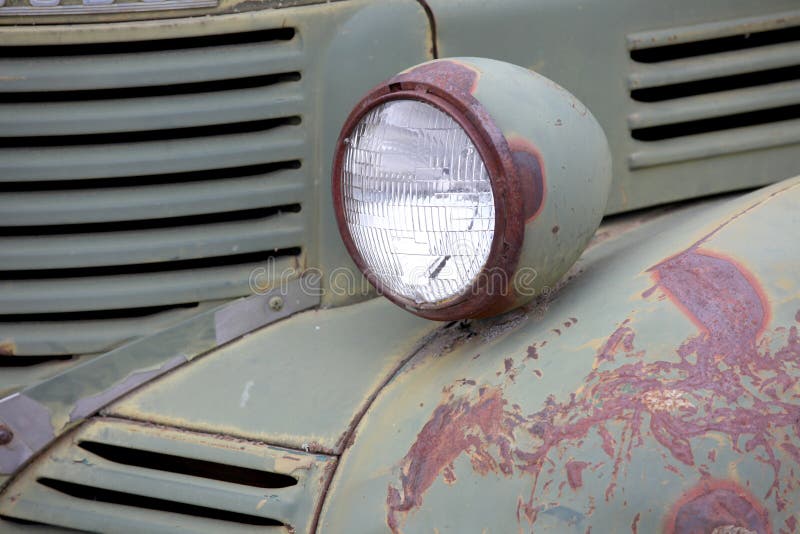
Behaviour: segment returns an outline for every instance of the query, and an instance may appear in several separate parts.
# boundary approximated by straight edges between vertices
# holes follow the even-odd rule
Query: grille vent
[[[0,337],[5,354],[39,357],[103,352],[126,340],[160,329],[197,312],[209,303],[248,294],[250,272],[271,260],[277,273],[304,265],[307,246],[307,203],[310,193],[305,116],[307,97],[302,41],[296,29],[282,28],[237,33],[155,40],[44,46],[0,46],[0,242]],[[0,357],[0,367],[17,363]]]
[[[800,142],[800,15],[795,13],[640,33],[627,37],[632,69],[628,84],[635,111],[628,116],[630,134],[641,146],[629,158],[630,169],[636,169]]]
[[[166,532],[182,529],[191,532],[223,531],[228,532],[307,532],[311,527],[321,494],[335,458],[161,427],[152,427],[110,419],[95,419],[77,433],[64,439],[23,477],[7,489],[0,504],[0,517],[10,522],[32,522],[37,524],[92,531],[113,530],[118,531],[137,530],[148,532]]]

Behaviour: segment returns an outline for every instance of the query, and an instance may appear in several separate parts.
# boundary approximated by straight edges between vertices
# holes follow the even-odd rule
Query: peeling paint
[[[733,481],[704,480],[696,487],[688,491],[677,503],[668,518],[664,530],[666,534],[702,534],[708,532],[731,534],[743,534],[748,533],[771,534],[772,531],[768,516],[762,505],[746,490]]]
[[[679,344],[669,358],[654,360],[636,346],[636,330],[633,320],[625,318],[600,347],[582,387],[565,399],[547,398],[542,408],[533,414],[506,401],[503,391],[519,368],[504,362],[504,385],[460,386],[457,396],[453,385],[400,463],[400,486],[389,485],[387,523],[396,532],[407,514],[422,505],[425,492],[440,475],[453,484],[456,478],[452,462],[461,455],[469,457],[474,471],[482,475],[492,472],[502,476],[525,474],[532,478],[530,494],[518,496],[517,520],[533,524],[545,509],[539,497],[555,480],[565,480],[574,491],[582,486],[582,471],[610,465],[604,500],[615,498],[618,477],[623,473],[634,449],[653,442],[664,459],[663,469],[677,474],[687,469],[696,471],[699,478],[708,477],[708,466],[697,464],[692,440],[712,433],[723,436],[733,450],[763,463],[772,473],[772,484],[760,498],[771,500],[779,511],[799,504],[788,500],[786,487],[794,477],[782,471],[787,458],[800,466],[800,426],[800,403],[784,400],[800,376],[800,337],[796,323],[768,330],[771,318],[769,301],[755,276],[740,261],[699,247],[727,222],[684,251],[648,269],[655,282],[644,298],[658,294],[684,313],[698,331]],[[754,498],[744,499],[741,492],[730,494],[718,484],[705,500],[683,502],[684,511],[703,505],[739,506],[746,519],[706,523],[709,529],[732,526],[770,533],[767,519],[757,520],[764,505]],[[599,439],[605,459],[579,456],[585,439]],[[538,358],[536,343],[528,348],[521,365]],[[635,532],[639,524],[632,511],[631,529]],[[708,452],[708,462],[716,462],[716,451]],[[685,525],[683,514],[675,525]],[[566,450],[571,460],[562,463]],[[674,531],[694,532],[690,527]]]

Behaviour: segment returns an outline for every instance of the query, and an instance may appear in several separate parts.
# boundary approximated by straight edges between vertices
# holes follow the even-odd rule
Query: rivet
[[[7,427],[3,425],[0,425],[0,446],[6,445],[10,443],[13,439],[13,432]]]
[[[278,296],[274,296],[269,300],[268,304],[270,308],[274,311],[279,311],[283,308],[284,302],[282,298]]]

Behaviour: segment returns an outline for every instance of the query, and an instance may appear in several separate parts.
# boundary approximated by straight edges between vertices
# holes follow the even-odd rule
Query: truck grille
[[[0,517],[11,522],[17,521],[89,531],[194,532],[307,532],[311,530],[320,498],[337,459],[331,457],[168,428],[109,419],[95,419],[63,439],[6,490],[0,504]]]
[[[779,146],[800,142],[800,15],[792,13],[638,33],[627,37],[633,69],[628,79],[631,98],[638,104],[628,118],[631,136],[642,144],[628,157],[629,168],[635,169]]]
[[[251,271],[273,260],[276,274],[305,264],[310,177],[305,169],[309,154],[304,118],[307,100],[302,38],[294,28],[278,29],[155,40],[31,46],[0,46],[0,339],[4,352],[37,357],[102,352],[123,341],[162,328],[215,301],[248,294]]]

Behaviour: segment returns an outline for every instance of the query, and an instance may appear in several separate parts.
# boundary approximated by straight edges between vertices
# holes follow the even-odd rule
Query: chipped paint
[[[772,472],[772,482],[762,499],[771,500],[779,511],[800,504],[789,501],[784,486],[792,477],[784,465],[787,459],[800,466],[799,428],[800,404],[783,400],[800,375],[800,337],[797,323],[769,328],[771,317],[770,303],[756,277],[740,261],[701,246],[740,212],[680,253],[649,268],[655,284],[643,298],[664,297],[687,317],[697,331],[678,345],[668,359],[649,360],[644,349],[637,348],[635,323],[627,318],[604,340],[581,387],[566,399],[547,398],[543,408],[532,414],[504,399],[504,390],[524,367],[538,358],[537,345],[530,345],[519,367],[504,359],[504,384],[500,386],[479,385],[467,389],[464,384],[449,386],[443,399],[400,464],[400,486],[389,484],[387,524],[396,532],[407,514],[422,505],[425,492],[440,475],[448,483],[455,482],[454,460],[466,454],[476,474],[522,474],[532,477],[530,493],[518,497],[517,520],[533,524],[546,508],[537,495],[559,478],[575,490],[581,487],[583,470],[610,466],[604,498],[609,502],[617,493],[617,480],[635,449],[654,439],[664,460],[664,469],[677,474],[686,469],[695,470],[699,477],[708,477],[708,466],[697,463],[692,440],[712,434],[727,438],[728,445],[737,453],[751,453]],[[770,533],[761,502],[721,488],[730,482],[720,482],[708,496],[681,503],[675,516],[676,532],[708,532],[715,527],[745,528]],[[714,517],[715,506],[739,506],[747,520],[724,519],[725,511]],[[581,453],[585,439],[599,439],[605,459]],[[707,521],[694,513],[697,507],[708,509],[707,530],[692,530],[686,521]],[[708,453],[709,462],[716,462],[716,450]],[[638,520],[632,513],[632,531],[636,531]],[[567,450],[572,459],[565,463],[561,459]]]
[[[14,342],[10,340],[0,341],[0,357],[5,356],[12,356],[16,354],[16,346]]]
[[[731,481],[706,479],[683,495],[668,516],[664,529],[665,534],[700,534],[708,532],[719,534],[744,534],[748,533],[771,534],[772,530],[767,512],[754,496],[744,488]]]
[[[116,384],[96,394],[79,399],[70,413],[69,420],[71,422],[83,419],[95,412],[114,400],[157,377],[181,365],[187,361],[186,356],[180,355],[169,360],[159,367],[148,371],[141,371],[132,373]]]

